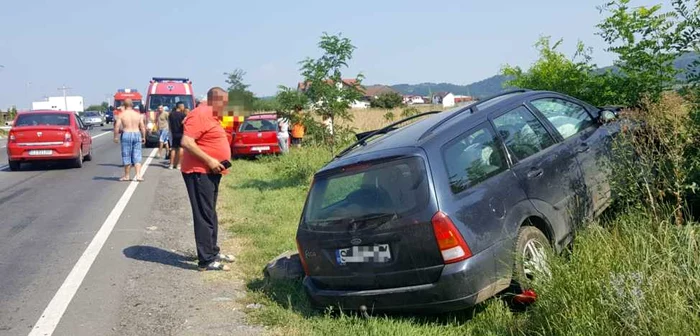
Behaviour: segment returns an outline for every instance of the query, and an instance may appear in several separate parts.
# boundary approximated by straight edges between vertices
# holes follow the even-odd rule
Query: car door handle
[[[538,169],[533,168],[528,172],[527,177],[531,179],[536,178],[537,178],[543,175],[543,170],[540,168],[536,168]]]
[[[581,143],[578,148],[577,151],[578,153],[582,153],[586,152],[590,150],[590,146],[589,146],[585,143]]]

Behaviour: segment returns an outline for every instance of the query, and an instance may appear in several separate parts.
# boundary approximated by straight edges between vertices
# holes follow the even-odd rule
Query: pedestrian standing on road
[[[278,132],[277,134],[278,144],[281,152],[284,154],[288,153],[289,149],[289,122],[287,118],[282,117],[278,119]]]
[[[182,161],[182,173],[191,204],[194,223],[194,229],[198,260],[198,267],[199,271],[216,270],[230,271],[230,267],[221,262],[234,262],[234,256],[222,254],[217,244],[218,232],[218,220],[216,209],[219,186],[222,175],[228,173],[227,169],[222,162],[230,161],[231,153],[225,130],[216,116],[221,114],[228,103],[228,93],[223,89],[216,87],[209,90],[207,96],[208,105],[201,105],[191,111],[184,120],[184,134],[182,138],[182,146],[185,150]]]
[[[158,158],[167,158],[170,150],[170,142],[169,119],[169,112],[167,108],[168,107],[158,106],[158,121],[157,125],[159,130],[159,143]],[[162,153],[165,148],[165,157]]]
[[[183,151],[181,147],[181,142],[184,130],[183,123],[186,116],[185,112],[185,106],[183,102],[178,102],[175,107],[175,110],[170,113],[168,117],[168,121],[171,138],[170,164],[169,169],[175,168],[180,169],[181,167],[181,160],[183,155]]]
[[[130,181],[130,170],[133,165],[135,167],[135,171],[134,181],[144,181],[141,173],[142,145],[145,141],[145,131],[146,129],[143,118],[140,113],[133,110],[133,103],[131,99],[126,99],[123,103],[123,111],[117,116],[115,116],[114,133],[114,143],[121,143],[121,150],[122,162],[124,166],[124,174],[119,181]]]

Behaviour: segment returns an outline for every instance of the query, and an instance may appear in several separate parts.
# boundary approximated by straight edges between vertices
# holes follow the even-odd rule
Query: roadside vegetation
[[[534,284],[538,297],[536,303],[524,309],[515,309],[499,298],[490,299],[469,311],[437,316],[372,316],[367,318],[330,311],[312,311],[299,281],[271,282],[263,278],[262,270],[266,263],[283,252],[296,250],[294,239],[298,222],[313,173],[332,158],[332,153],[350,140],[353,132],[375,129],[418,111],[404,108],[348,111],[333,105],[335,115],[346,132],[337,132],[330,145],[321,128],[308,127],[310,142],[286,156],[234,161],[232,170],[236,173],[222,181],[220,210],[222,224],[230,230],[239,249],[238,266],[250,292],[247,303],[261,303],[263,308],[249,310],[252,322],[269,326],[273,334],[286,335],[677,335],[700,335],[700,200],[697,189],[700,182],[700,63],[696,61],[680,71],[669,65],[680,55],[700,51],[700,2],[687,0],[673,0],[671,7],[633,7],[628,0],[615,0],[600,9],[606,16],[598,27],[601,36],[620,60],[605,72],[590,62],[590,50],[580,43],[577,54],[570,59],[556,50],[561,42],[551,44],[549,38],[543,38],[536,44],[542,56],[527,70],[505,65],[503,74],[511,77],[510,86],[559,91],[598,105],[622,105],[623,133],[614,142],[613,160],[605,167],[610,173],[615,203],[606,214],[577,232],[574,247],[562,254],[548,257],[551,276]],[[281,90],[278,99],[282,111],[292,115],[307,101],[292,90]],[[306,112],[309,119],[316,121],[321,116]],[[311,100],[322,101],[322,95]]]

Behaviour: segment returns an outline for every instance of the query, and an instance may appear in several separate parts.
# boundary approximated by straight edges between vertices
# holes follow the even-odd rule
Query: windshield
[[[133,101],[133,109],[136,110],[140,110],[140,109],[142,105],[141,101]],[[115,100],[115,104],[114,107],[117,108],[123,105],[123,100]]]
[[[419,158],[413,157],[354,167],[346,168],[344,172],[330,175],[316,177],[311,190],[304,214],[304,224],[310,230],[320,231],[345,230],[348,225],[360,220],[365,221],[375,219],[384,222],[424,210],[429,202],[429,191],[427,177],[423,161]]]
[[[31,114],[23,114],[18,117],[15,126],[42,126],[46,125],[55,126],[70,126],[70,117],[68,114],[50,113],[52,114],[44,113],[33,113]]]
[[[84,116],[91,117],[98,117],[101,115],[97,112],[85,112]]]
[[[170,111],[174,111],[176,103],[183,102],[185,107],[190,110],[194,108],[194,103],[192,95],[149,95],[149,101],[148,110],[152,111],[156,111],[160,105],[168,107]]]
[[[248,120],[243,123],[239,128],[239,132],[257,132],[272,131],[277,132],[278,126],[274,120],[269,120],[263,119],[261,120]]]

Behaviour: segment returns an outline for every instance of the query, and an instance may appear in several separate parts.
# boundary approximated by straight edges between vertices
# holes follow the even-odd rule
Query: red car
[[[233,136],[231,149],[233,157],[250,156],[265,154],[276,154],[280,152],[277,136],[279,128],[276,114],[258,114],[247,117],[237,130],[232,134]],[[289,146],[289,138],[287,141]]]
[[[38,110],[40,111],[19,112],[15,119],[13,126],[9,132],[7,147],[9,166],[12,171],[20,170],[22,162],[55,160],[70,161],[73,167],[78,168],[82,167],[83,160],[87,161],[91,160],[92,139],[88,131],[89,127],[85,126],[75,112],[66,111]]]

